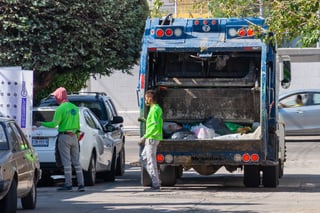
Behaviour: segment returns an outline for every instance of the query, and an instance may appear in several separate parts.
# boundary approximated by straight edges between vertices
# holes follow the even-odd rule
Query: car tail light
[[[84,132],[80,132],[79,136],[78,137],[78,141],[81,141],[82,140],[84,136]]]
[[[163,154],[157,154],[157,162],[161,163],[164,162],[164,158],[165,159]]]

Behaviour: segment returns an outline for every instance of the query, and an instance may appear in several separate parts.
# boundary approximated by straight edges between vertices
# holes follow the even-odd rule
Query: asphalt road
[[[229,173],[223,170],[219,170],[217,174],[206,176],[200,176],[191,170],[184,173],[182,178],[175,187],[163,187],[161,192],[143,192],[144,187],[140,186],[140,168],[134,165],[138,158],[138,149],[136,142],[139,138],[136,136],[127,136],[127,144],[126,155],[127,166],[125,175],[117,178],[115,182],[100,182],[91,187],[86,187],[86,192],[57,192],[55,186],[47,187],[38,187],[38,204],[36,210],[22,210],[20,202],[18,212],[25,213],[36,213],[40,212],[51,213],[62,213],[66,212],[71,213],[97,213],[109,211],[120,213],[169,212],[217,212],[222,213],[237,212],[242,213],[247,212],[251,213],[266,212],[290,212],[294,213],[307,212],[320,212],[320,159],[319,155],[320,151],[320,140],[303,141],[303,139],[287,142],[287,151],[288,159],[285,165],[285,173],[277,188],[244,188],[242,181],[242,171],[237,171],[233,173]]]

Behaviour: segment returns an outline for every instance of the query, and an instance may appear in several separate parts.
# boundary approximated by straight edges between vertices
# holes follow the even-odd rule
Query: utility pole
[[[259,0],[259,6],[260,10],[259,8],[260,16],[260,17],[264,17],[264,11],[263,0]]]

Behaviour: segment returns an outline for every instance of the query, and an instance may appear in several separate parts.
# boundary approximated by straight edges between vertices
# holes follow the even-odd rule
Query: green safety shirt
[[[53,120],[50,122],[42,122],[42,126],[48,127],[50,128],[54,128],[58,126],[58,132],[66,132],[66,131],[75,133],[80,130],[80,120],[79,111],[78,107],[73,104],[69,102],[64,102],[58,106],[54,114]]]
[[[162,126],[163,127],[162,111],[161,107],[157,104],[155,104],[151,106],[146,120],[146,132],[144,136],[144,138],[158,140],[162,140],[163,138]]]

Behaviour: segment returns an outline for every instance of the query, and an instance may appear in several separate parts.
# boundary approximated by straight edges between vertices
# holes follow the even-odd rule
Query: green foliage
[[[296,38],[299,38],[299,43],[304,47],[314,47],[320,39],[320,19],[319,14],[320,8],[320,4],[319,0],[282,0],[278,1],[274,0],[255,0],[251,1],[245,0],[210,0],[208,6],[211,13],[212,17],[237,17],[260,16],[260,9],[263,9],[264,13],[263,16],[265,17],[270,30],[275,34],[276,41],[280,47],[285,45],[289,42]],[[196,3],[200,4],[208,0],[203,0]]]
[[[163,5],[163,2],[160,0],[155,0],[153,3],[153,7],[151,11],[151,17],[162,17],[161,11],[160,10]]]
[[[270,10],[270,13],[267,19],[270,26],[270,31],[273,31],[277,37],[277,41],[281,44],[286,44],[295,38],[299,38],[299,40],[303,47],[310,47],[315,46],[316,42],[320,40],[320,18],[317,14],[320,10],[320,2],[317,0],[297,0],[293,1],[287,0],[285,1],[273,1],[271,5],[274,10]]]
[[[145,20],[149,12],[146,0],[85,0],[2,0],[0,4],[0,66],[21,66],[25,69],[30,69],[35,71],[36,90],[51,92],[58,86],[64,86],[69,90],[78,90],[82,88],[91,74],[109,75],[116,70],[129,73],[133,65],[137,63],[140,51],[140,44],[144,28]],[[43,82],[47,72],[51,74],[53,82]],[[66,80],[71,77],[70,81]]]
[[[246,0],[217,0],[215,1],[211,0],[210,2],[209,0],[209,9],[211,12],[212,16],[217,17],[242,17],[257,16],[259,13],[259,0],[250,1]]]

